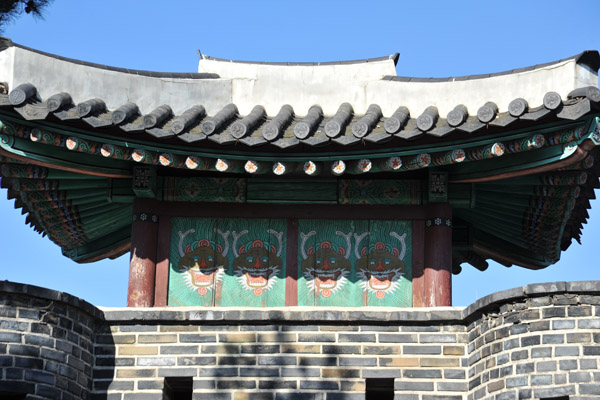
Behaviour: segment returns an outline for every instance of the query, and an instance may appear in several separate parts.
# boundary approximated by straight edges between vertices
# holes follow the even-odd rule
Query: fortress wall
[[[600,297],[597,283],[586,282],[560,283],[552,284],[530,285],[530,294],[495,306],[469,325],[468,366],[469,394],[467,399],[545,399],[568,395],[570,399],[597,399],[600,395]]]
[[[492,400],[547,399],[569,396],[569,400],[595,399],[600,395],[600,282],[580,282],[531,285],[499,292],[481,299],[467,308],[457,307],[423,309],[297,308],[266,309],[177,307],[136,309],[97,309],[69,295],[30,286],[2,282],[0,286],[0,390],[28,394],[28,399],[51,398],[63,399],[80,398],[123,400],[168,398],[164,382],[188,382],[195,399],[260,399],[363,400],[372,383],[392,383],[397,400]]]
[[[94,362],[94,332],[102,317],[102,313],[91,305],[70,295],[42,288],[3,281],[0,285],[0,399],[9,394],[26,394],[28,399],[89,399],[92,387],[92,369]]]

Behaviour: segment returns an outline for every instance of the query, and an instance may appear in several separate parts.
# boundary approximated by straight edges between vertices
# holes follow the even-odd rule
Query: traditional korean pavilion
[[[535,270],[555,263],[574,240],[579,241],[598,182],[600,131],[599,53],[592,50],[552,63],[487,75],[428,79],[396,76],[397,56],[347,62],[290,64],[247,62],[218,59],[201,54],[197,73],[162,73],[121,69],[62,58],[0,39],[0,182],[32,228],[57,244],[68,258],[83,263],[131,253],[128,308],[99,308],[63,292],[0,280],[0,399],[164,400],[592,400],[600,397],[600,281],[531,284],[491,294],[466,307],[450,307],[452,275],[468,267],[486,270],[488,260]]]
[[[174,305],[272,307],[295,306],[377,306],[414,307],[451,305],[451,275],[460,273],[463,264],[485,271],[489,260],[537,270],[555,263],[574,240],[579,241],[598,180],[600,93],[597,74],[600,58],[598,51],[588,51],[562,60],[499,73],[449,78],[415,78],[396,76],[397,55],[373,59],[325,63],[267,63],[224,60],[201,54],[197,73],[166,73],[122,69],[55,56],[1,39],[0,44],[0,182],[32,228],[60,246],[64,255],[82,264],[131,252],[128,306]]]

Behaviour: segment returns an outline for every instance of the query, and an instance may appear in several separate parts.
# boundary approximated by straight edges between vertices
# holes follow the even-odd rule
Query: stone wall
[[[5,282],[0,282],[0,398],[8,397],[9,393],[27,394],[27,399],[89,399],[92,386],[92,369],[94,361],[94,332],[97,322],[102,319],[102,313],[91,305],[70,295],[37,287]]]
[[[469,327],[468,363],[469,389],[468,399],[493,399],[497,400],[554,398],[567,395],[572,399],[600,399],[600,301],[598,282],[558,282],[553,284],[529,285],[523,290],[518,288],[491,295],[503,301],[477,318]],[[470,309],[476,310],[479,304],[475,303]]]
[[[600,282],[559,282],[517,288],[490,295],[465,308],[405,309],[313,309],[307,308],[261,309],[207,308],[111,309],[98,310],[67,295],[21,285],[0,283],[1,314],[0,331],[0,364],[2,370],[0,390],[25,390],[42,398],[87,398],[90,389],[93,398],[117,400],[164,399],[165,379],[181,378],[189,380],[194,399],[267,400],[301,399],[322,400],[363,399],[374,378],[388,378],[393,385],[396,399],[419,400],[479,400],[548,399],[568,395],[570,399],[597,399],[600,395]]]
[[[147,393],[147,399],[161,399],[162,378],[172,376],[190,376],[194,378],[194,399],[292,399],[300,392],[308,399],[365,399],[365,378],[397,378],[396,389],[399,393],[421,393],[442,396],[429,398],[461,399],[467,388],[465,364],[468,337],[466,327],[455,324],[402,325],[385,321],[402,317],[393,312],[334,311],[276,311],[258,311],[192,312],[203,322],[195,325],[162,325],[163,318],[186,319],[186,312],[157,312],[158,320],[136,325],[112,323],[112,335],[108,333],[101,340],[105,342],[113,341],[118,345],[96,346],[98,371],[105,380],[95,380],[95,388],[121,392],[129,399],[128,393]],[[115,311],[109,318],[119,319],[127,311]],[[115,373],[107,364],[114,359]],[[456,311],[444,311],[449,315],[461,315]]]

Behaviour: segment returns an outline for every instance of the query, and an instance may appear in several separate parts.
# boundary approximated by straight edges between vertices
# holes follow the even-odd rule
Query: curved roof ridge
[[[476,74],[460,76],[435,78],[431,77],[426,78],[422,77],[395,76],[391,75],[387,75],[382,78],[382,80],[386,80],[408,82],[441,82],[462,81],[487,78],[491,77],[515,74],[534,70],[562,63],[567,61],[574,60],[577,64],[586,65],[597,72],[600,67],[600,53],[596,50],[586,50],[573,56],[545,63],[493,73],[481,74]]]
[[[144,70],[140,70],[117,67],[80,60],[57,55],[39,50],[15,43],[10,38],[0,37],[0,51],[3,51],[11,47],[16,47],[55,59],[89,67],[111,71],[136,75],[159,78],[170,78],[193,79],[217,79],[221,77],[215,73],[200,73],[196,72],[192,73],[178,72],[161,72]]]
[[[395,65],[397,65],[400,53],[395,53],[391,55],[373,58],[350,60],[337,61],[319,62],[269,62],[259,61],[237,60],[214,57],[202,53],[198,49],[198,53],[201,60],[209,60],[214,61],[247,64],[265,65],[286,66],[314,66],[337,65],[361,64],[365,63],[389,60],[393,60]]]

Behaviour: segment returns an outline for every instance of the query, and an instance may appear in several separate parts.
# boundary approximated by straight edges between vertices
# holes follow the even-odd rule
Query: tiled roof
[[[585,65],[596,72],[600,67],[600,58],[597,51],[585,51],[574,56],[550,62],[499,72],[484,74],[479,74],[453,77],[437,78],[432,77],[430,78],[406,77],[402,76],[386,76],[381,79],[385,80],[411,82],[448,82],[472,80],[514,74],[531,71],[538,69],[555,65],[571,60],[575,61],[576,64]]]
[[[596,71],[600,65],[600,56],[597,51],[587,51],[573,57],[545,64],[498,73],[447,78],[410,78],[394,76],[380,76],[375,80],[373,74],[389,70],[388,66],[373,68],[366,66],[397,61],[397,55],[375,59],[333,63],[246,63],[201,55],[202,60],[218,61],[206,67],[217,71],[238,65],[236,71],[248,71],[252,79],[223,78],[217,73],[175,74],[128,70],[63,58],[14,44],[8,39],[0,39],[0,57],[10,57],[7,50],[16,49],[25,53],[15,61],[14,71],[1,71],[0,82],[5,81],[7,95],[0,95],[0,107],[14,109],[26,120],[60,120],[68,123],[81,122],[93,128],[111,128],[114,134],[147,134],[147,140],[170,139],[193,146],[205,146],[207,141],[223,146],[234,144],[254,147],[269,144],[282,150],[302,145],[319,148],[329,145],[346,147],[356,144],[380,144],[394,139],[397,146],[404,146],[405,141],[453,139],[461,133],[474,134],[493,133],[495,127],[519,126],[519,122],[547,120],[574,120],[591,111],[600,102],[600,92],[587,70]],[[344,79],[332,83],[324,82],[318,96],[313,95],[320,87],[304,75]],[[293,81],[291,88],[299,88],[303,93],[274,93],[280,88],[269,86],[271,80],[275,86]],[[362,68],[369,72],[365,82],[360,80]],[[350,70],[344,73],[337,69],[349,66]],[[501,79],[514,76],[516,80],[506,81]],[[45,74],[56,79],[41,78]]]
[[[464,188],[467,197],[447,200],[462,202],[455,210],[454,232],[468,231],[471,247],[454,249],[455,272],[466,261],[483,270],[489,257],[507,265],[514,263],[530,268],[540,268],[556,261],[573,239],[579,239],[598,180],[600,164],[596,146],[600,141],[600,96],[595,73],[600,65],[599,52],[585,52],[569,59],[501,73],[449,78],[408,78],[382,75],[354,86],[339,79],[337,97],[314,85],[302,93],[290,92],[279,97],[271,90],[284,81],[279,73],[287,68],[326,74],[341,67],[350,78],[368,64],[371,77],[391,66],[397,57],[338,63],[243,63],[200,55],[204,61],[221,64],[225,73],[171,74],[126,70],[61,58],[0,40],[0,61],[15,48],[25,51],[24,57],[42,64],[28,63],[0,84],[0,115],[4,159],[0,158],[2,183],[18,206],[29,213],[28,222],[60,245],[68,256],[81,262],[119,254],[127,248],[130,204],[109,201],[109,196],[131,197],[131,176],[134,166],[156,165],[162,177],[194,176],[199,179],[216,176],[259,182],[258,174],[272,174],[268,181],[278,183],[276,175],[289,174],[290,180],[316,182],[343,174],[402,180],[410,176],[426,180],[425,167],[442,168],[453,188]],[[69,175],[74,164],[82,172],[103,177],[90,183],[81,175]],[[62,68],[80,71],[64,78],[46,79]],[[323,102],[308,103],[309,90],[316,90]],[[30,150],[38,165],[32,167],[20,149]],[[535,84],[536,95],[530,97],[529,86],[514,83],[526,81]],[[249,68],[243,78],[234,77],[246,64]],[[272,77],[277,83],[255,88]],[[467,91],[453,96],[455,87]],[[115,184],[126,182],[127,190]],[[303,89],[302,80],[293,83]],[[46,162],[45,155],[56,157]]]
[[[45,52],[15,43],[9,38],[0,37],[0,52],[11,47],[15,47],[29,51],[34,53],[70,63],[80,65],[91,67],[103,70],[135,75],[159,78],[186,79],[216,79],[220,77],[217,74],[203,73],[190,73],[186,72],[182,73],[176,72],[162,72],[122,68],[84,61],[65,57]]]
[[[363,115],[355,115],[351,103],[342,103],[334,115],[326,116],[318,105],[313,106],[305,116],[297,116],[290,105],[284,104],[276,115],[268,116],[262,105],[256,105],[248,115],[240,115],[236,104],[226,104],[216,113],[209,115],[201,104],[190,104],[188,109],[177,115],[168,104],[162,105],[146,114],[142,114],[137,104],[128,102],[110,111],[101,98],[93,98],[75,105],[69,93],[57,93],[44,99],[39,99],[36,87],[30,84],[22,84],[5,94],[0,94],[0,108],[15,109],[25,120],[59,120],[67,122],[81,121],[93,128],[116,128],[124,134],[146,134],[149,141],[172,139],[191,146],[205,146],[206,140],[222,146],[242,144],[250,148],[270,144],[281,149],[296,147],[302,144],[320,149],[328,145],[382,144],[395,139],[396,146],[404,146],[406,142],[429,138],[434,140],[451,139],[461,133],[476,134],[493,132],[493,128],[503,128],[539,120],[575,120],[600,107],[600,90],[592,86],[576,89],[564,99],[556,92],[547,92],[543,99],[543,104],[529,105],[523,98],[516,98],[510,103],[508,112],[499,113],[497,105],[490,101],[471,111],[459,104],[444,117],[432,105],[419,114],[399,104],[394,114],[384,117],[379,104],[372,104]]]
[[[311,66],[334,65],[342,65],[366,63],[387,60],[392,60],[395,66],[398,62],[400,54],[398,53],[388,56],[373,58],[354,60],[319,62],[262,62],[239,60],[235,60],[215,57],[203,54],[199,51],[199,55],[201,59],[219,61],[230,63],[260,64],[263,65],[274,65],[297,66]]]

